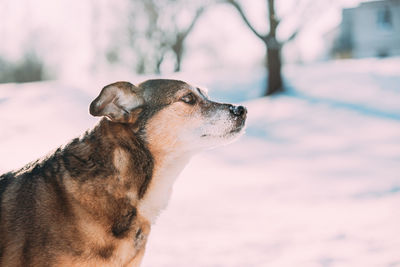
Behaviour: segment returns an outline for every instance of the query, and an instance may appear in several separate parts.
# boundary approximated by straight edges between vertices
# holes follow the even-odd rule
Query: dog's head
[[[178,80],[167,80],[160,79],[146,81],[136,86],[128,82],[119,82],[111,84],[103,88],[100,94],[90,105],[90,113],[95,116],[104,116],[114,122],[128,124],[137,132],[143,134],[149,145],[158,149],[171,150],[178,150],[190,152],[228,143],[240,136],[243,132],[247,110],[242,106],[236,106],[229,104],[213,102],[208,97],[205,91]]]

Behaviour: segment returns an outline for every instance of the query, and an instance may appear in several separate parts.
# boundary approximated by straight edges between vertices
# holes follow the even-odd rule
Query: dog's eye
[[[183,103],[191,104],[191,105],[195,104],[196,100],[195,96],[191,93],[190,93],[186,95],[181,98],[181,101],[185,102]]]

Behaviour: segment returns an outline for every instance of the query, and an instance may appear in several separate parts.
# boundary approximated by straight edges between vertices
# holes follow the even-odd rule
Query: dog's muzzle
[[[230,105],[229,108],[230,112],[233,117],[235,122],[234,125],[235,125],[233,129],[229,132],[231,133],[235,133],[240,132],[245,125],[246,117],[247,113],[247,109],[243,106],[238,106]]]
[[[229,109],[231,113],[235,116],[240,117],[245,117],[246,113],[247,115],[247,110],[246,108],[242,106],[238,106],[230,105]]]

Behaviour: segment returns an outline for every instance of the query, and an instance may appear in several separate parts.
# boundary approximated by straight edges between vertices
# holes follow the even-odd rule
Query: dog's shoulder
[[[8,172],[1,175],[0,176],[0,199],[7,186],[15,176],[16,175],[12,172]]]
[[[11,182],[14,177],[15,179],[15,175],[13,172],[10,172],[0,175],[0,220],[1,218],[2,210],[1,206],[2,208],[1,202],[2,204],[2,198],[5,191],[8,186]]]

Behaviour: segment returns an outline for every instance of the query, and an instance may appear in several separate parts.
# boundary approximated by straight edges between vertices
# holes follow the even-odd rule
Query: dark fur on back
[[[139,199],[143,196],[152,176],[153,164],[152,156],[143,140],[134,133],[128,125],[103,119],[95,128],[85,133],[82,137],[74,139],[68,144],[60,148],[45,158],[29,164],[20,170],[3,174],[0,179],[0,266],[51,266],[58,253],[66,253],[72,256],[78,256],[82,254],[98,254],[98,258],[112,255],[112,246],[99,248],[95,247],[87,248],[77,222],[77,207],[88,216],[88,221],[92,220],[99,221],[115,239],[123,238],[130,228],[137,212],[135,207],[129,200],[124,197],[126,191],[138,188],[137,193]],[[115,149],[120,149],[127,157],[133,169],[125,171],[130,172],[131,179],[125,179],[119,176],[125,175],[114,167],[113,157]],[[6,250],[8,255],[14,255],[13,259],[5,258]]]

